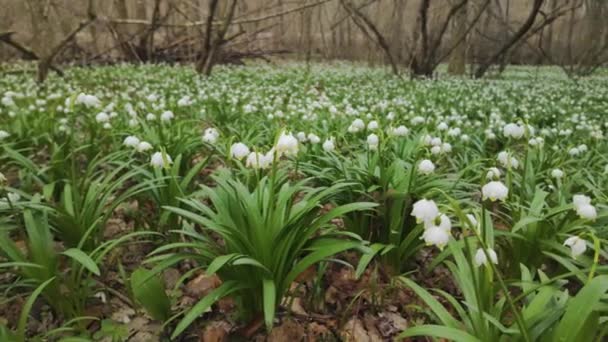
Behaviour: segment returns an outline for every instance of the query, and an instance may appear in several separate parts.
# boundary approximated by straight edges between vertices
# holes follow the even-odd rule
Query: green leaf
[[[263,301],[264,315],[266,327],[268,332],[272,330],[273,323],[275,314],[276,302],[276,287],[274,281],[270,279],[263,279]]]
[[[470,334],[457,328],[449,327],[438,325],[423,325],[406,329],[403,333],[399,335],[398,339],[409,337],[418,336],[429,336],[446,339],[457,342],[480,342],[482,341]]]
[[[177,325],[170,339],[174,339],[186,329],[201,315],[217,301],[222,298],[236,291],[241,290],[247,287],[246,285],[237,283],[236,281],[227,281],[203,298],[191,309]]]
[[[131,276],[131,287],[135,300],[144,307],[144,308],[152,318],[161,321],[165,321],[170,317],[171,311],[171,306],[170,301],[165,292],[164,286],[160,277],[151,277],[148,275],[149,271],[140,267],[134,271]]]
[[[100,271],[96,263],[86,254],[82,250],[75,248],[71,248],[61,253],[61,254],[65,255],[73,259],[79,263],[92,273],[98,276],[100,275]]]
[[[17,337],[18,341],[26,342],[25,331],[30,312],[37,298],[43,291],[55,278],[54,277],[47,280],[36,288],[32,293],[24,305],[20,315],[17,327]]]
[[[588,320],[596,318],[592,314],[604,295],[608,290],[608,275],[602,275],[593,279],[581,289],[577,295],[569,301],[566,311],[555,331],[554,337],[554,341],[565,342],[577,342],[582,334],[587,332],[582,331]]]

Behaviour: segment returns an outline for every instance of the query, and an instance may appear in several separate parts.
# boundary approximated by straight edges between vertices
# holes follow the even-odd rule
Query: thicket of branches
[[[608,61],[608,1],[600,0],[375,0],[120,0],[89,0],[84,4],[75,0],[24,0],[22,9],[6,7],[5,17],[0,16],[0,40],[4,54],[8,52],[25,59],[38,61],[37,79],[42,83],[51,69],[62,75],[58,62],[109,63],[119,61],[142,62],[190,62],[202,75],[209,75],[217,63],[239,63],[248,58],[268,59],[276,54],[289,54],[295,58],[345,59],[364,59],[386,63],[395,74],[432,77],[441,63],[448,63],[449,73],[483,77],[489,72],[500,72],[509,64],[517,63],[558,65],[571,77],[588,76]],[[367,56],[350,52],[366,46]]]

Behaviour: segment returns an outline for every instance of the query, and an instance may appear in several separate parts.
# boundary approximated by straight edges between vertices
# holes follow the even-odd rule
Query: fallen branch
[[[29,48],[13,40],[12,36],[16,32],[11,31],[5,32],[0,33],[0,41],[12,47],[18,51],[22,54],[24,59],[29,60],[40,60],[39,56],[35,52]],[[54,71],[58,74],[63,77],[64,75],[63,71],[51,64],[49,68]]]

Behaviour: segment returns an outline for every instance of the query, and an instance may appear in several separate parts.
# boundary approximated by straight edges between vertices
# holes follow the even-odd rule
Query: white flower
[[[475,265],[478,267],[482,265],[486,265],[487,264],[487,260],[486,253],[484,253],[483,249],[479,248],[476,253],[474,259]],[[492,263],[497,264],[498,264],[497,254],[496,253],[493,249],[489,248],[486,251],[489,256]]]
[[[500,170],[498,168],[494,167],[493,167],[489,169],[486,175],[486,178],[489,180],[493,180],[491,179],[497,180],[500,178],[501,174]]]
[[[307,137],[311,144],[316,144],[320,143],[321,139],[316,135],[312,133],[309,133]]]
[[[442,122],[437,125],[437,129],[440,131],[443,131],[448,130],[449,127],[448,126],[445,122]]]
[[[556,179],[560,179],[562,178],[564,174],[562,170],[558,169],[553,169],[551,172],[551,176]]]
[[[78,104],[82,104],[89,108],[94,107],[92,108],[97,108],[101,106],[101,104],[100,100],[96,97],[92,95],[88,95],[83,93],[80,93],[77,97],[75,103]]]
[[[298,140],[290,133],[282,132],[277,142],[276,146],[276,150],[279,156],[284,155],[296,155],[298,151]]]
[[[425,175],[427,175],[433,173],[435,169],[435,165],[430,160],[426,159],[420,162],[418,166],[418,173]]]
[[[441,147],[442,152],[446,153],[450,153],[452,150],[452,145],[446,142],[442,144]]]
[[[161,114],[161,121],[166,122],[170,122],[174,117],[174,113],[170,111],[166,111]]]
[[[370,134],[367,138],[367,143],[370,150],[377,150],[379,142],[379,139],[377,135],[375,134]]]
[[[183,107],[188,106],[192,104],[192,101],[189,96],[185,96],[179,99],[177,103],[177,104],[179,107]]]
[[[204,142],[212,144],[216,143],[219,137],[219,133],[217,129],[213,128],[207,128],[204,133],[202,140]]]
[[[105,122],[107,123],[104,123],[102,127],[105,129],[111,129],[112,127],[110,123],[109,122]]]
[[[573,203],[575,207],[576,208],[577,208],[583,205],[587,205],[591,204],[591,198],[585,195],[579,194],[577,194],[573,196]]]
[[[152,149],[152,145],[149,143],[145,141],[142,141],[137,145],[136,150],[139,152],[145,152]]]
[[[137,120],[133,118],[134,119],[130,119],[128,123],[129,127],[136,127],[138,125],[138,121]]]
[[[250,151],[248,147],[244,144],[240,142],[232,145],[230,151],[231,151],[231,155],[232,157],[240,160],[249,155]]]
[[[442,148],[439,146],[433,146],[430,151],[434,155],[440,154],[442,152]]]
[[[137,137],[133,136],[129,136],[124,139],[123,144],[125,146],[134,148],[138,146],[140,142],[140,141]]]
[[[477,231],[479,227],[479,224],[475,216],[471,214],[466,214],[467,219],[469,220],[471,226],[472,225]]]
[[[570,156],[576,156],[580,154],[581,152],[578,148],[574,147],[575,148],[571,148],[568,152]]]
[[[416,217],[417,223],[427,222],[431,222],[440,215],[439,210],[437,206],[433,200],[422,199],[413,204],[413,208],[411,214],[412,216]]]
[[[441,146],[442,144],[442,140],[438,137],[436,137],[431,139],[430,144],[433,146]]]
[[[348,132],[352,133],[356,133],[364,129],[365,127],[365,123],[360,119],[355,119],[351,124],[348,129]]]
[[[587,247],[586,244],[586,240],[582,239],[577,236],[572,236],[565,240],[564,245],[570,247],[571,251],[571,254],[572,258],[576,258],[580,255],[581,255],[585,252]]]
[[[589,220],[595,220],[597,217],[597,213],[596,209],[593,205],[589,204],[584,204],[577,207],[576,210],[577,213],[581,218]]]
[[[373,120],[368,123],[367,128],[369,130],[374,130],[378,129],[379,126],[377,121]]]
[[[146,118],[147,121],[152,121],[156,120],[156,116],[154,114],[150,113],[148,113],[145,118]]]
[[[109,121],[110,120],[110,116],[106,113],[105,112],[101,112],[95,116],[96,120],[99,123],[105,123]]]
[[[5,186],[8,182],[8,181],[4,174],[0,172],[0,187]]]
[[[18,202],[21,198],[21,197],[18,193],[10,192],[8,193],[7,194],[8,199],[11,203],[15,203]]]
[[[3,140],[9,137],[10,135],[7,131],[1,130],[0,131],[0,140]]]
[[[271,155],[265,155],[261,153],[255,152],[251,152],[248,156],[246,160],[246,166],[251,168],[258,169],[264,169],[270,166],[272,162],[272,158],[273,159]]]
[[[406,136],[410,133],[409,132],[408,128],[403,125],[401,125],[396,128],[391,129],[388,133],[394,136],[399,136],[401,137]]]
[[[323,150],[327,152],[330,152],[335,150],[335,145],[333,137],[331,137],[324,142],[322,146]]]
[[[514,123],[509,123],[503,127],[503,135],[506,137],[511,137],[515,139],[519,139],[520,138],[524,135],[525,131],[525,127],[523,126],[518,125]]]
[[[493,181],[488,183],[482,187],[482,194],[484,200],[489,198],[491,201],[502,200],[506,199],[508,195],[508,189],[502,182],[498,181]]]
[[[497,159],[505,168],[510,168],[517,169],[519,166],[519,161],[514,157],[513,157],[508,153],[504,151],[503,151],[498,154]]]
[[[153,167],[158,168],[162,168],[167,167],[173,163],[172,159],[171,158],[168,154],[161,152],[156,152],[151,156],[151,160],[150,163]]]
[[[441,249],[449,242],[450,234],[444,230],[439,227],[433,226],[424,230],[422,237],[427,245],[434,245]]]
[[[297,138],[299,142],[305,142],[307,141],[307,137],[305,132],[299,132],[296,134],[296,138]]]
[[[587,145],[586,144],[582,144],[577,147],[580,152],[582,153],[587,151],[588,149]]]

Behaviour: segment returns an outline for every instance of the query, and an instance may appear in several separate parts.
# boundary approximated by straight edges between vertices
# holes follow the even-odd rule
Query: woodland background
[[[0,61],[22,58],[41,61],[42,68],[60,70],[52,64],[66,61],[84,64],[124,61],[139,62],[194,62],[200,72],[209,73],[215,63],[241,63],[248,58],[268,59],[277,56],[311,60],[350,60],[391,65],[395,74],[405,70],[415,75],[432,76],[440,63],[449,63],[449,71],[459,74],[467,72],[479,77],[492,70],[499,70],[509,64],[558,64],[570,75],[588,75],[608,61],[608,0],[95,0],[0,0],[0,42]],[[40,78],[44,79],[49,71],[43,69]]]

